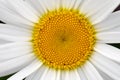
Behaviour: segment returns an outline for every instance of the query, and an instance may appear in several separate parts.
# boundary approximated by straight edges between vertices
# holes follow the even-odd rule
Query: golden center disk
[[[88,59],[91,55],[94,47],[95,41],[95,30],[92,25],[86,17],[82,14],[80,14],[77,10],[73,10],[61,9],[59,10],[49,11],[49,12],[45,14],[40,18],[39,22],[35,24],[33,32],[33,46],[35,55],[46,65],[53,68],[63,70],[70,70],[80,66],[84,64]]]

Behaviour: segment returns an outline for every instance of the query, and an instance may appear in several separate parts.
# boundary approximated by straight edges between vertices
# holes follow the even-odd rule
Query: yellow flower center
[[[34,52],[41,61],[46,65],[55,69],[65,70],[69,70],[79,67],[85,63],[88,59],[92,53],[95,42],[95,31],[93,27],[87,18],[82,14],[76,10],[59,9],[59,10],[50,11],[42,16],[39,20],[34,26],[33,35],[33,44]]]

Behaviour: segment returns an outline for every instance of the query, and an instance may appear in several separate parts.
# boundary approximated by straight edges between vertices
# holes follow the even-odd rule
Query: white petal
[[[85,74],[88,79],[89,80],[103,80],[103,79],[94,66],[88,61],[87,61],[82,69],[83,69],[83,70]]]
[[[119,80],[120,78],[120,65],[116,63],[104,56],[100,54],[95,52],[91,59],[90,59],[93,64],[94,65],[102,71],[108,75],[112,78],[114,79],[112,80]]]
[[[41,9],[40,12],[45,13],[47,13],[48,9],[44,1],[46,0],[43,1],[39,0],[37,0],[40,7],[39,9]],[[42,11],[41,12],[41,10],[42,10]]]
[[[75,0],[75,3],[73,8],[76,9],[78,9],[81,4],[83,1],[84,0]]]
[[[38,70],[34,73],[30,75],[29,75],[27,79],[30,80],[39,80],[42,76],[44,72],[46,69],[46,67],[44,66],[42,66],[38,69],[40,70]]]
[[[6,3],[6,1],[4,0],[0,0],[0,3]]]
[[[55,9],[59,9],[60,8],[62,4],[62,0],[53,0]]]
[[[104,79],[105,80],[113,80],[113,79],[103,72],[101,71],[97,68],[99,71],[99,72]]]
[[[117,11],[109,15],[106,19],[99,23],[95,25],[96,30],[98,31],[102,31],[115,28],[115,27],[120,26],[120,11]]]
[[[20,14],[20,15],[33,22],[36,22],[38,20],[38,16],[39,16],[37,12],[34,10],[36,9],[34,9],[28,4],[24,1],[22,0],[14,0],[10,1],[12,0],[6,0],[8,1],[8,5],[9,3],[12,7],[13,5],[13,9]]]
[[[118,29],[117,27],[115,31],[115,29],[111,29],[111,30],[98,33],[97,32],[97,36],[96,34],[98,40],[103,43],[120,43],[120,36],[119,38],[120,34],[120,27],[118,27]]]
[[[5,44],[1,45],[0,46],[0,61],[8,60],[9,59],[14,58],[28,54],[32,52],[33,51],[32,48],[32,44],[29,42],[23,42],[19,43],[10,43],[3,45]]]
[[[37,70],[42,64],[43,63],[38,60],[36,58],[31,64],[24,68],[20,71],[15,74],[6,80],[21,80],[28,76],[29,75]]]
[[[35,58],[33,54],[28,54],[30,55],[24,55],[26,56],[18,57],[13,59],[7,60],[9,61],[0,62],[0,77],[3,76],[11,74],[16,72],[21,69],[27,65]]]
[[[52,80],[56,80],[56,70],[50,69],[51,68],[46,68],[46,69],[41,78],[39,79],[42,80],[49,80],[47,79]]]
[[[19,15],[14,12],[10,9],[8,9],[5,5],[1,4],[0,5],[0,20],[6,23],[17,25],[19,26],[21,24],[22,25],[23,24],[30,25],[33,24],[29,21],[23,18]]]
[[[60,80],[65,80],[65,75],[66,71],[60,71]]]
[[[61,80],[61,71],[59,69],[56,74],[56,80]]]
[[[54,10],[59,8],[60,6],[61,1],[60,3],[61,0],[42,0],[44,1],[38,0],[39,2],[39,3],[44,11],[45,12],[49,11],[50,10]]]
[[[80,77],[77,71],[75,70],[73,71],[66,71],[65,75],[65,79],[63,80],[83,80],[81,79],[80,78]]]
[[[16,36],[31,36],[32,32],[31,30],[30,32],[30,30],[19,27],[11,25],[5,24],[0,24],[0,33],[9,34]]]
[[[62,6],[63,8],[72,9],[74,6],[77,0],[62,0]]]
[[[94,47],[96,48],[94,48],[96,52],[98,52],[103,55],[111,59],[120,63],[120,49],[116,48],[106,44],[99,44],[99,43]]]
[[[22,28],[10,25],[6,24],[0,24],[0,38],[12,41],[17,41],[15,40],[19,41],[21,40],[24,41],[29,41],[31,38],[32,32],[29,30]]]
[[[60,0],[44,0],[44,4],[46,5],[43,6],[46,6],[48,10],[52,10],[56,9],[60,7]],[[43,2],[43,1],[42,0],[42,2]]]
[[[53,10],[55,7],[55,5],[53,5],[55,1],[53,0],[45,0],[43,1],[39,0],[40,3],[44,4],[44,7],[43,5],[41,6],[46,8],[46,10]]]
[[[19,41],[17,42],[24,41],[30,41],[31,39],[27,37],[21,37],[11,36],[5,35],[1,34],[3,35],[0,34],[0,38],[5,40],[12,41]]]
[[[35,8],[33,9],[35,9],[39,12],[39,16],[43,14],[44,12],[44,11],[38,0],[24,0],[33,7]]]
[[[120,0],[114,0],[116,1],[112,0],[88,0],[84,1],[84,2],[80,7],[80,11],[82,12],[91,19],[92,23],[94,24],[98,23],[103,20],[111,13],[112,13],[113,10],[120,4]]]
[[[0,40],[0,45],[6,44],[11,42],[1,39]]]
[[[37,71],[34,72],[24,79],[27,80],[33,80],[33,78],[36,74]]]
[[[77,70],[81,79],[82,80],[87,80],[87,76],[86,78],[85,74],[82,69],[82,66]]]

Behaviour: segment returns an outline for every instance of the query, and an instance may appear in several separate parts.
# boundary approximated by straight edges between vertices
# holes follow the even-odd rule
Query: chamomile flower
[[[0,0],[0,20],[6,24],[0,23],[0,39],[10,41],[10,43],[2,44],[0,46],[0,76],[3,76],[15,73],[15,74],[11,76],[8,80],[23,80],[25,77],[25,80],[104,80],[105,78],[100,74],[101,72],[106,75],[110,77],[114,80],[120,80],[120,49],[114,47],[108,44],[110,43],[114,44],[115,43],[120,43],[120,22],[119,24],[120,18],[120,11],[114,12],[112,11],[120,4],[120,0]]]

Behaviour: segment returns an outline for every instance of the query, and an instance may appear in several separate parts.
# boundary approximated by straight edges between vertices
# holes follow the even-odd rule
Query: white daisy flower
[[[10,41],[10,43],[2,44],[0,46],[0,77],[16,73],[6,80],[23,80],[25,77],[25,80],[103,80],[109,77],[113,80],[120,80],[120,49],[113,47],[107,43],[120,43],[120,11],[112,13],[115,8],[120,4],[120,0],[0,0],[0,20],[6,24],[0,23],[0,39]],[[101,76],[105,73],[105,77]]]

